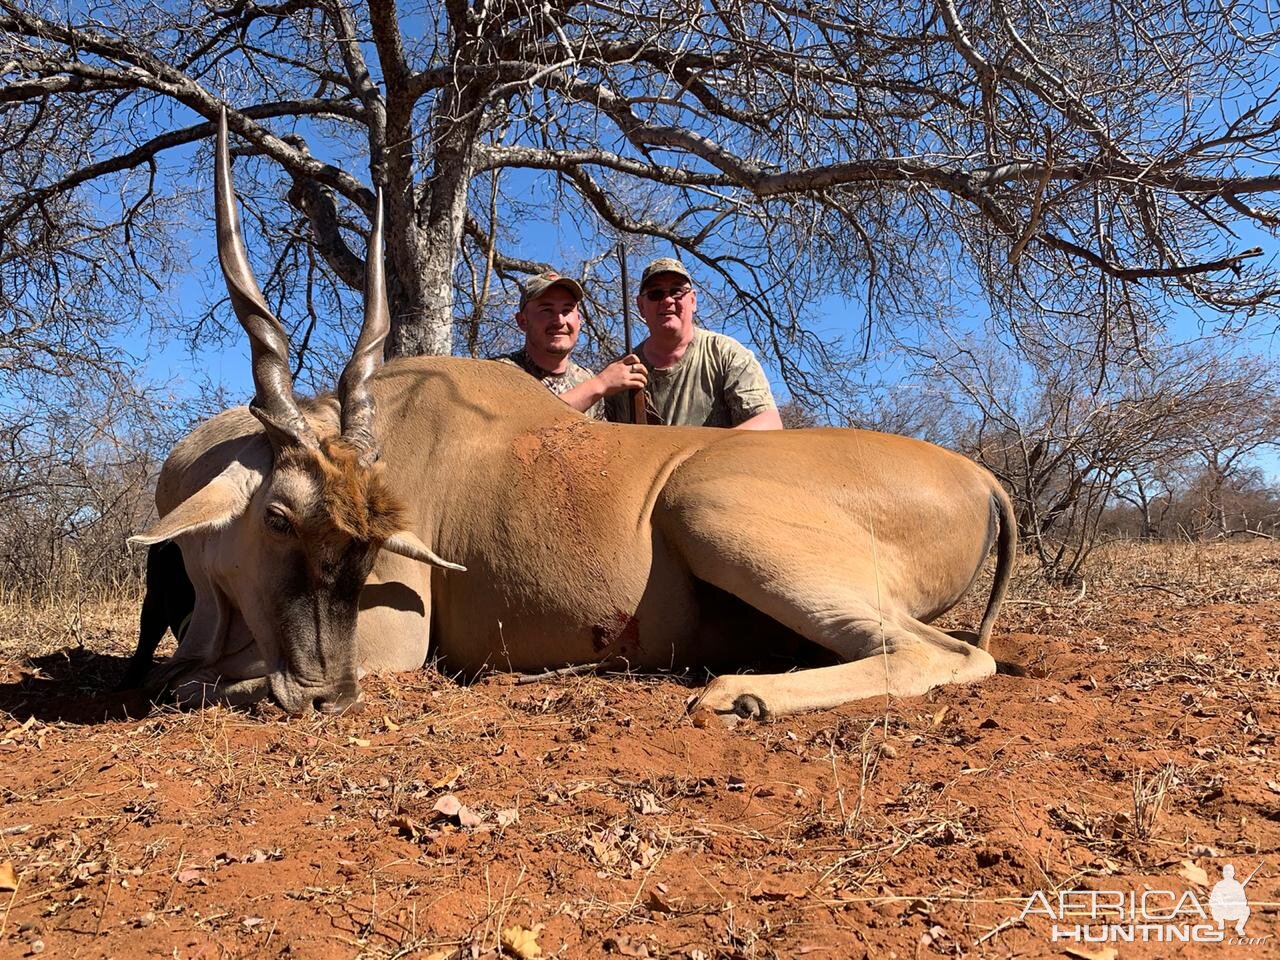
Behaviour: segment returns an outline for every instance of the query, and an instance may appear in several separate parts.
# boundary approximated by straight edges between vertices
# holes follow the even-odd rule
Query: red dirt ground
[[[880,701],[730,730],[695,726],[684,710],[696,684],[672,678],[589,677],[522,685],[498,675],[465,687],[428,671],[366,682],[364,711],[355,717],[289,719],[270,708],[248,713],[218,709],[123,719],[121,700],[103,692],[120,672],[134,632],[130,605],[0,610],[6,638],[0,665],[0,957],[301,957],[305,958],[624,957],[716,958],[1115,957],[1105,946],[1051,940],[1052,922],[1040,912],[1019,919],[1030,894],[1076,890],[1193,892],[1203,906],[1228,861],[1242,878],[1263,863],[1248,887],[1250,944],[1117,944],[1119,957],[1280,956],[1280,782],[1276,738],[1280,725],[1280,548],[1261,546],[1119,548],[1095,560],[1084,596],[1040,588],[1028,572],[998,626],[993,652],[1029,671],[910,700]],[[976,605],[949,616],[949,626],[971,626]]]

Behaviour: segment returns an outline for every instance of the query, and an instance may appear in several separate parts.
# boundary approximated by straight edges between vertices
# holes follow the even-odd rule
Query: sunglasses
[[[680,300],[692,290],[691,286],[683,284],[678,286],[669,288],[661,288],[659,287],[651,288],[643,292],[643,296],[651,302],[659,302],[669,297]]]

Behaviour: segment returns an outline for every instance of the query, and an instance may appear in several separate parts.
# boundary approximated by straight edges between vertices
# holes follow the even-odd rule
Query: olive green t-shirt
[[[516,366],[537,379],[554,394],[559,396],[571,389],[591,379],[595,374],[590,370],[570,360],[565,373],[557,374],[545,370],[530,357],[525,349],[522,348],[512,353],[488,358]],[[597,401],[584,412],[587,417],[598,420],[605,419],[602,401]]]
[[[643,345],[635,351],[644,362],[648,373],[647,402],[650,422],[672,425],[733,427],[758,414],[776,407],[766,376],[761,365],[749,349],[731,337],[696,326],[692,340],[680,360],[670,368],[656,370],[644,356]],[[607,419],[617,422],[631,422],[630,391],[622,391],[605,399]]]

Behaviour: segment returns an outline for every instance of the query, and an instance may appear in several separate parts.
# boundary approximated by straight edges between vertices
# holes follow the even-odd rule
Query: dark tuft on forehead
[[[319,450],[308,450],[298,447],[283,451],[278,457],[277,467],[291,467],[312,475],[320,495],[322,508],[340,531],[356,539],[368,542],[382,542],[404,527],[404,507],[385,484],[383,466],[379,462],[367,468],[359,463],[360,451],[341,438],[332,437],[321,440]]]

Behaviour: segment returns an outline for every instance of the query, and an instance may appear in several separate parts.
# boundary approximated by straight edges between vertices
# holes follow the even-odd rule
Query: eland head
[[[404,526],[405,508],[388,487],[379,458],[374,399],[369,381],[381,363],[390,321],[382,258],[383,204],[380,190],[366,254],[364,321],[355,346],[338,384],[341,431],[334,436],[305,415],[295,398],[288,363],[288,337],[281,323],[271,312],[248,264],[231,177],[225,109],[219,119],[215,179],[218,254],[233,308],[250,341],[255,394],[249,409],[264,428],[271,455],[268,467],[238,459],[132,541],[146,545],[181,537],[184,554],[200,553],[212,582],[202,585],[219,625],[209,643],[210,662],[223,654],[233,613],[241,615],[264,666],[270,695],[286,710],[298,714],[310,707],[336,713],[351,705],[358,696],[355,631],[360,593],[380,549],[447,569],[464,569],[442,559]]]

